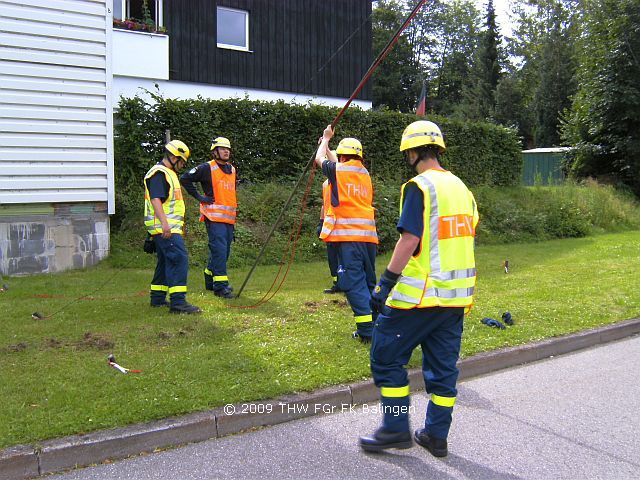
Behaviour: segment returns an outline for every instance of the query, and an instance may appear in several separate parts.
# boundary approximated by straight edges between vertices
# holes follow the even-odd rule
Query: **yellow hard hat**
[[[173,140],[166,144],[165,149],[171,154],[177,157],[181,157],[186,163],[190,155],[190,151],[187,145],[183,142],[179,140]]]
[[[422,146],[435,145],[439,147],[440,153],[444,152],[446,148],[441,130],[435,123],[429,121],[421,120],[412,123],[406,127],[402,135],[400,146],[400,151],[404,151],[410,149]]]
[[[218,137],[213,140],[213,141],[210,148],[211,151],[218,147],[222,147],[227,148],[231,151],[231,146],[230,142],[227,138],[223,137]]]
[[[345,138],[340,141],[336,150],[336,155],[355,155],[359,157],[359,158],[363,158],[363,149],[360,141],[354,138]]]

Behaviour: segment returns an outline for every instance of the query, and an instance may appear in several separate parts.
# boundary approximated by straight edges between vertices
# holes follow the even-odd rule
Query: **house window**
[[[113,12],[113,18],[121,20],[133,19],[142,23],[148,20],[153,21],[157,27],[163,26],[163,0],[113,0],[114,4]],[[147,15],[145,15],[145,3],[147,8]]]
[[[225,48],[245,51],[249,51],[249,13],[246,11],[223,7],[217,7],[217,46],[220,48]]]

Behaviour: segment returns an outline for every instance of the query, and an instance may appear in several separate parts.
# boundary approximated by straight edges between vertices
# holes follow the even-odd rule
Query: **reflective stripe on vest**
[[[200,203],[200,211],[201,215],[200,219],[202,222],[206,218],[213,222],[232,224],[236,223],[237,208],[236,189],[235,191],[236,179],[236,172],[235,167],[231,166],[232,170],[230,174],[224,173],[215,160],[210,162],[211,178],[215,203],[210,204]]]
[[[352,160],[336,164],[336,179],[339,203],[337,207],[330,204],[330,191],[331,187],[328,183],[328,203],[332,208],[325,208],[325,215],[320,238],[327,242],[345,242],[350,241],[372,243],[378,244],[378,239],[372,203],[373,199],[373,189],[369,173],[359,160]]]
[[[185,206],[179,180],[176,173],[163,165],[158,164],[152,167],[147,173],[144,178],[145,197],[144,202],[144,222],[148,232],[153,235],[158,234],[162,234],[162,224],[159,218],[155,217],[155,211],[152,204],[147,184],[147,180],[158,172],[162,172],[169,186],[169,191],[168,196],[162,204],[163,210],[167,218],[172,233],[182,234],[184,222]]]
[[[476,205],[472,194],[460,180],[448,171],[429,170],[409,181],[416,184],[424,194],[424,209],[423,213],[424,227],[420,252],[410,259],[386,304],[395,308],[425,308],[434,306],[467,307],[472,305],[476,276],[474,253],[474,238],[478,217]],[[401,214],[405,189],[408,183],[402,186]]]

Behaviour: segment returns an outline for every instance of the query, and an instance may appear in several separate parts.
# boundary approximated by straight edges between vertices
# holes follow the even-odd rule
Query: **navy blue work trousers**
[[[338,248],[335,242],[326,242],[327,254],[327,259],[330,272],[332,278],[337,282],[337,274],[339,262],[338,253]]]
[[[409,361],[413,351],[420,344],[424,358],[422,368],[426,390],[431,396],[426,412],[425,427],[428,433],[435,438],[447,439],[452,418],[453,402],[457,394],[456,384],[459,372],[456,363],[459,357],[464,317],[464,308],[431,307],[405,310],[388,308],[384,314],[380,314],[375,322],[370,357],[372,373],[375,384],[381,388],[381,398],[383,409],[383,429],[394,432],[409,431],[409,421],[408,416],[409,398],[408,387],[405,395],[384,397],[385,386],[398,389],[409,385],[408,375],[404,367]],[[441,401],[434,402],[434,397],[451,401],[451,405],[443,406]]]
[[[375,270],[376,244],[365,242],[334,242],[338,249],[338,281],[337,285],[340,290],[344,291],[356,319],[356,325],[358,333],[364,336],[371,336],[373,325],[370,317],[372,312],[370,306],[371,292],[375,286],[377,281]],[[369,316],[369,321],[363,321],[364,316]]]
[[[166,300],[166,294],[169,293],[171,306],[175,306],[184,304],[186,299],[188,268],[188,256],[182,235],[173,233],[171,237],[166,239],[159,235],[152,236],[155,244],[157,257],[157,262],[151,286],[151,304],[163,304]]]
[[[205,271],[205,288],[217,291],[223,289],[229,285],[227,274],[227,263],[231,250],[231,246],[234,236],[234,225],[220,222],[213,222],[205,219],[208,237],[209,255],[207,267]]]

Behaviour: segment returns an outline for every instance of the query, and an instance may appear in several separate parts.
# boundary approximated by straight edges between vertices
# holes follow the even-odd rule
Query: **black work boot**
[[[379,428],[370,436],[366,436],[360,437],[359,444],[362,449],[369,452],[379,452],[389,448],[404,449],[411,448],[413,444],[411,437],[410,432],[389,432]]]
[[[343,291],[339,288],[338,287],[336,282],[334,282],[332,286],[329,288],[323,290],[323,293],[327,294],[331,294],[340,293]]]
[[[202,310],[198,307],[189,303],[179,304],[180,305],[171,306],[169,310],[171,314],[172,313],[181,314],[193,314],[202,313]]]
[[[416,442],[421,446],[428,450],[433,456],[438,457],[446,457],[448,453],[448,448],[446,439],[435,438],[430,436],[425,429],[419,429],[414,432],[414,438]]]
[[[169,302],[165,300],[159,301],[153,301],[153,299],[150,303],[150,306],[155,308],[162,307],[169,307],[170,305],[170,303]]]
[[[230,287],[226,286],[221,289],[217,290],[214,291],[214,295],[223,298],[227,299],[231,299],[235,297],[234,296]]]
[[[368,344],[372,342],[372,337],[368,335],[363,335],[359,332],[355,330],[352,334],[352,339],[357,340],[364,344]]]

